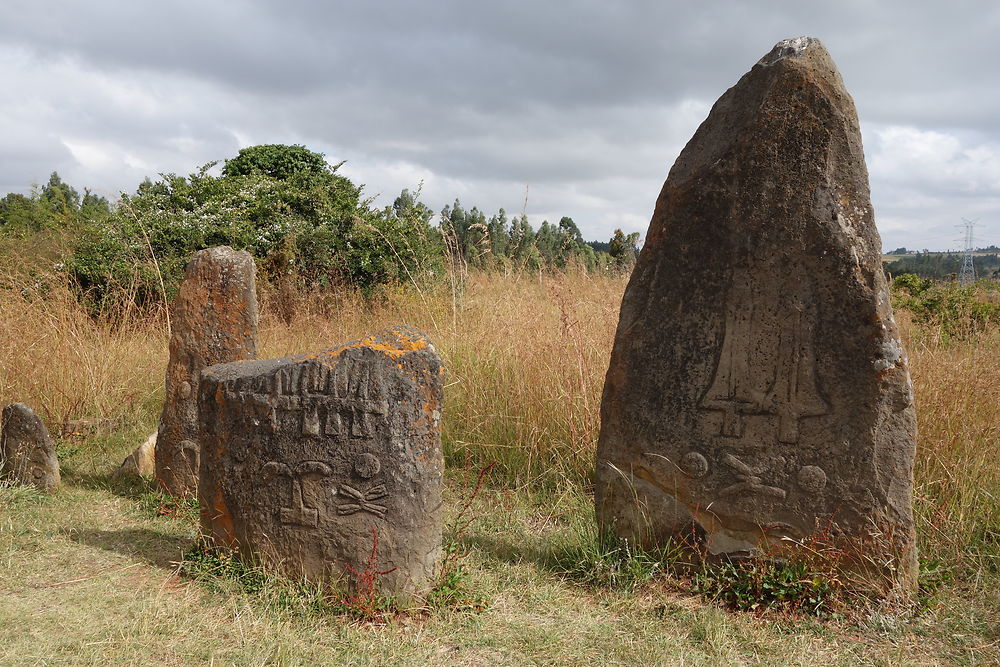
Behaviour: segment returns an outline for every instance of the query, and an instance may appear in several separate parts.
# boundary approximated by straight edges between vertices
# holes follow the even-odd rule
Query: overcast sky
[[[99,0],[89,3],[6,0],[0,6],[0,192],[27,192],[56,169],[71,184],[113,197],[162,172],[190,173],[203,163],[232,157],[241,147],[265,143],[299,143],[323,153],[384,206],[402,190],[423,184],[422,199],[436,211],[458,196],[466,206],[520,213],[524,205],[533,224],[570,215],[588,239],[607,240],[615,227],[644,234],[660,187],[674,159],[718,97],[780,39],[806,34],[820,38],[834,57],[859,108],[878,224],[885,248],[958,248],[962,218],[978,219],[977,245],[1000,244],[1000,2],[917,3],[905,0],[814,2],[627,0],[494,1],[187,1]]]

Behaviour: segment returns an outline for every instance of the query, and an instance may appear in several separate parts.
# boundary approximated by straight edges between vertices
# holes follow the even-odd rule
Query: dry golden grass
[[[331,346],[403,321],[428,332],[444,358],[448,369],[444,439],[451,464],[478,467],[497,461],[497,474],[517,486],[585,485],[589,482],[599,422],[600,393],[612,343],[624,278],[581,275],[470,275],[461,302],[454,304],[450,294],[398,289],[373,305],[354,293],[300,299],[293,322],[283,322],[264,294],[260,352],[265,358]],[[53,286],[42,296],[36,291],[0,290],[0,402],[27,402],[53,426],[80,419],[91,420],[101,429],[127,433],[153,427],[162,390],[167,335],[162,316],[128,317],[114,326],[93,320],[76,302],[69,290]],[[924,549],[946,559],[959,557],[968,543],[990,538],[1000,521],[1000,466],[996,466],[1000,442],[1000,332],[993,331],[972,342],[943,345],[933,335],[909,335],[917,328],[901,313],[917,395],[920,439],[916,474],[918,510],[921,514]]]
[[[135,319],[126,316],[115,326],[93,320],[77,302],[70,291],[57,284],[43,291],[12,289],[0,289],[0,399],[4,404],[15,401],[27,403],[47,422],[54,435],[59,435],[61,426],[72,420],[87,419],[91,427],[103,431],[131,431],[139,423],[147,426],[162,394],[168,335],[160,320],[155,318]]]
[[[324,347],[362,337],[381,327],[406,322],[427,332],[443,357],[448,371],[444,433],[445,448],[452,463],[479,467],[497,461],[497,473],[518,484],[580,484],[590,480],[599,422],[599,405],[625,277],[595,277],[584,274],[548,276],[518,274],[507,276],[470,275],[461,301],[454,305],[450,293],[421,293],[405,289],[393,292],[375,307],[352,293],[317,302],[305,300],[295,309],[299,315],[288,325],[272,315],[266,297],[261,331],[263,356],[275,356]]]
[[[296,617],[237,594],[210,593],[173,575],[170,564],[194,536],[194,526],[140,514],[134,497],[115,495],[106,476],[155,424],[162,398],[167,338],[164,318],[129,316],[115,326],[92,320],[65,289],[0,289],[0,402],[27,402],[54,426],[75,419],[97,420],[97,433],[65,436],[59,445],[66,472],[64,489],[48,500],[0,488],[0,625],[9,628],[29,617],[38,629],[0,650],[0,661],[97,661],[179,664],[212,660],[256,664],[336,661],[479,664],[497,662],[609,662],[934,664],[956,660],[974,663],[999,659],[1000,553],[1000,331],[946,347],[901,316],[916,387],[920,432],[915,491],[921,554],[942,564],[948,578],[931,609],[909,619],[873,615],[863,626],[730,614],[676,591],[645,588],[634,594],[597,590],[562,580],[546,568],[544,554],[555,539],[574,539],[593,522],[587,494],[599,424],[598,407],[625,278],[579,275],[472,275],[459,301],[449,291],[398,289],[373,304],[352,293],[300,299],[290,324],[278,317],[277,295],[263,295],[261,356],[275,356],[335,345],[402,321],[428,332],[448,366],[444,431],[454,512],[465,471],[497,462],[490,486],[474,506],[478,521],[468,537],[470,584],[488,599],[483,613],[438,611],[423,619],[398,619],[381,629],[350,627],[343,618]]]
[[[1000,380],[1000,331],[993,329],[973,341],[943,345],[933,342],[934,336],[914,335],[916,326],[909,323],[905,313],[901,313],[916,394],[918,421],[918,452],[915,471],[915,496],[921,551],[929,557],[953,563],[972,560],[971,564],[1000,571],[996,548],[1000,543]]]

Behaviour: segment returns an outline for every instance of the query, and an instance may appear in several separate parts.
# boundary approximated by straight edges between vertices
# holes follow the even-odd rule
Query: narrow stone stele
[[[214,366],[203,371],[199,392],[202,448],[199,489],[202,531],[216,546],[230,548],[292,575],[351,589],[365,574],[375,574],[379,591],[405,603],[419,598],[430,589],[441,549],[443,457],[440,436],[444,367],[426,336],[408,327],[396,327],[357,342],[311,354]]]
[[[855,106],[824,46],[816,39],[803,37],[779,43],[720,99],[675,162],[659,195],[643,248],[625,292],[603,399],[596,476],[596,515],[603,530],[650,545],[681,539],[697,545],[708,557],[765,553],[806,540],[831,547],[845,570],[865,573],[864,582],[882,589],[913,590],[916,578],[912,492],[916,418],[907,360],[900,342],[881,265],[881,242],[875,227]]]
[[[196,252],[186,267],[185,276],[171,310],[172,327],[166,376],[166,394],[155,447],[156,478],[165,492],[179,496],[197,495],[199,446],[197,388],[201,369],[215,364],[257,358],[258,314],[255,283],[255,265],[251,254],[222,246]]]
[[[60,483],[60,471],[54,443],[45,426],[29,407],[21,403],[11,403],[3,409],[0,453],[2,457],[0,464],[0,479],[7,480],[19,485],[32,485],[44,492],[52,492]]]

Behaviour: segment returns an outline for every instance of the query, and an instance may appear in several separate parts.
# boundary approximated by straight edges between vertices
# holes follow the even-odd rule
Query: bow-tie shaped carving
[[[337,509],[339,515],[350,515],[362,510],[367,511],[380,517],[381,519],[385,517],[387,510],[385,506],[374,504],[371,502],[387,497],[387,492],[384,485],[378,485],[373,487],[365,492],[362,492],[348,485],[341,485],[340,490],[343,494],[357,502],[339,505]]]

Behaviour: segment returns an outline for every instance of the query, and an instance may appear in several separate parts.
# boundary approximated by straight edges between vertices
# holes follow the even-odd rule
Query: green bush
[[[911,311],[916,323],[936,330],[944,341],[969,339],[1000,323],[1000,285],[989,281],[980,281],[974,285],[962,286],[954,282],[942,283],[920,278],[912,273],[894,277],[892,284],[893,306]]]
[[[143,307],[172,297],[183,275],[184,266],[194,251],[222,244],[250,252],[257,258],[261,281],[283,284],[290,280],[298,290],[346,283],[367,290],[390,283],[417,280],[436,272],[442,257],[440,237],[415,205],[375,209],[361,195],[361,188],[339,174],[319,155],[300,146],[270,146],[248,148],[226,163],[221,176],[211,175],[212,162],[187,177],[169,174],[154,182],[146,180],[133,195],[125,195],[107,220],[88,226],[79,238],[67,268],[86,301],[100,311],[116,305],[123,293]]]

